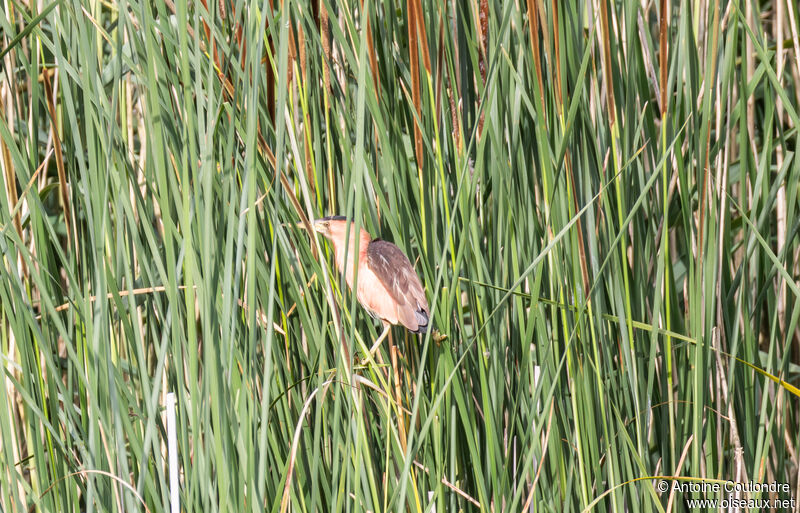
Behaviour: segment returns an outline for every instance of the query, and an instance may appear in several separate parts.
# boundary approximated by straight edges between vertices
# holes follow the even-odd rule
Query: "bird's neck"
[[[349,247],[342,246],[337,246],[335,255],[337,268],[340,274],[344,268],[345,257],[348,263],[345,273],[345,278],[348,286],[352,288],[354,269],[353,262],[362,262],[366,257],[367,246],[370,244],[370,235],[363,229],[360,230],[359,238],[357,239],[354,227],[351,230]],[[358,247],[358,255],[356,252],[356,239],[359,240]]]

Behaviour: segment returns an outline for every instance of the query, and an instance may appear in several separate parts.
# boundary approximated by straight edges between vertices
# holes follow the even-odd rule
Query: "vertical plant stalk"
[[[437,129],[443,125],[441,105],[443,84],[443,74],[445,58],[444,47],[444,38],[445,30],[444,19],[442,11],[442,7],[440,4],[439,8],[438,31],[439,36],[437,44],[437,65],[434,74],[436,83],[434,87],[435,103],[435,113]]]
[[[420,204],[422,235],[421,247],[427,247],[427,225],[423,192],[425,191],[423,176],[424,160],[423,145],[421,131],[421,103],[419,57],[420,50],[419,45],[420,40],[428,84],[430,84],[430,76],[431,66],[427,43],[427,39],[421,5],[419,0],[408,0],[409,11],[408,20],[409,45],[412,89],[412,98],[416,115],[414,126],[415,146],[415,153],[417,162],[418,182],[420,194]]]
[[[558,0],[552,0],[553,24],[554,46],[554,57],[556,86],[555,91],[556,100],[558,105],[558,113],[561,120],[562,128],[564,124],[564,119],[562,89],[562,84],[560,60],[559,24],[558,9]]]
[[[546,118],[546,110],[543,83],[541,70],[541,66],[539,42],[539,21],[538,12],[535,4],[536,0],[527,0],[527,8],[529,20],[529,28],[535,72],[537,80],[542,111]]]
[[[377,61],[377,57],[374,46],[373,35],[371,27],[371,22],[368,14],[363,11],[364,0],[361,0],[361,9],[360,11],[365,18],[366,30],[366,39],[370,68],[374,89],[374,93],[377,104],[380,104],[380,76]],[[380,226],[381,214],[381,198],[376,189],[375,194],[375,202],[378,220]],[[380,143],[377,126],[373,125],[373,142],[376,148],[379,147]],[[380,177],[380,169],[376,169],[376,175]]]
[[[431,73],[431,67],[430,54],[428,44],[427,33],[422,9],[421,0],[413,0],[416,12],[416,36],[419,42],[421,42],[420,47],[424,66],[429,78]]]
[[[592,309],[586,254],[581,216],[575,216],[580,209],[576,190],[569,146],[567,146],[564,155],[564,162],[567,186],[567,210],[570,217],[576,217],[576,237],[582,284],[582,293],[575,300],[585,301],[588,312],[589,330],[595,361],[599,362],[600,358]],[[560,55],[560,30],[557,0],[551,2],[553,22],[554,54],[552,59],[556,85],[555,89],[556,113],[558,118],[561,137],[567,137],[563,97],[562,71]],[[603,380],[598,366],[596,368],[597,397],[601,398],[599,403],[602,419],[607,418]],[[610,453],[612,449],[609,436],[608,422],[602,422],[603,437],[606,441],[606,450]],[[617,483],[613,462],[609,461],[609,485],[613,489]],[[567,349],[568,368],[575,369],[573,348]],[[559,294],[562,302],[566,300],[563,287],[559,287]],[[562,310],[562,319],[565,327],[568,331],[566,312]],[[577,402],[573,397],[573,409],[577,412]],[[616,506],[616,497],[612,494],[612,503]],[[582,485],[586,486],[582,475]],[[547,47],[549,52],[549,43]]]
[[[448,76],[449,84],[447,91],[451,117],[451,134],[457,154],[461,153],[463,146],[461,138],[461,133],[459,117],[459,111],[456,105],[455,97],[461,97],[460,92],[459,79],[458,75],[452,77],[448,69]],[[456,1],[452,0],[453,11],[451,19],[448,14],[444,16],[445,23],[450,27],[452,23],[452,40],[457,42],[457,29],[455,23],[457,16],[457,10]],[[459,56],[457,44],[453,50],[454,69],[459,69]],[[441,32],[444,33],[444,27]]]
[[[401,387],[400,386],[400,369],[397,355],[398,351],[397,347],[394,342],[391,330],[388,334],[390,353],[394,377],[394,390],[397,414],[398,432],[403,456],[407,455],[407,437]],[[413,467],[409,467],[412,487],[417,511],[422,511],[417,485],[417,481]]]
[[[23,427],[26,419],[20,392],[16,389],[15,380],[19,382],[20,372],[12,368],[21,362],[17,361],[16,336],[13,328],[8,325],[8,319],[3,305],[0,309],[0,322],[7,333],[0,333],[0,337],[8,341],[8,359],[2,367],[6,374],[2,385],[5,389],[6,399],[5,404],[0,405],[13,419],[12,440],[3,440],[3,444],[11,448],[11,456],[18,462],[27,457],[25,431]],[[9,208],[16,211],[12,221],[20,241],[24,241],[21,222],[21,208],[17,208],[19,200],[16,185],[16,177],[13,162],[5,138],[0,137],[0,166],[4,170],[5,187]],[[10,72],[6,72],[9,80],[0,82],[0,121],[10,127],[14,127],[14,94]],[[1,497],[5,497],[7,492],[11,502],[26,496],[25,487],[20,479],[12,478],[13,469],[9,469],[2,479],[8,479],[8,491],[3,491]],[[20,251],[18,249],[16,261],[19,266],[21,281],[26,282],[28,273],[27,267]],[[12,64],[15,60],[13,48],[4,57],[5,70],[13,70]],[[10,8],[7,14],[9,22],[14,19],[13,3],[8,3]],[[7,93],[10,99],[7,114],[4,100]],[[8,37],[0,37],[5,49]],[[16,480],[16,487],[10,485]],[[10,260],[7,266],[12,267]]]
[[[415,154],[417,162],[417,167],[420,174],[420,180],[423,167],[423,155],[422,138],[419,123],[421,116],[420,85],[419,76],[419,54],[417,34],[417,19],[416,4],[415,0],[407,0],[408,24],[409,50],[411,82],[412,90],[412,100],[416,115],[414,122],[414,134]]]
[[[399,365],[397,354],[398,350],[393,340],[393,336],[391,330],[388,334],[390,355],[394,380],[394,399],[397,406],[397,414],[398,432],[401,448],[404,455],[407,448],[407,440],[405,420],[403,409],[402,392],[400,382],[401,374],[400,376]]]
[[[291,88],[293,84],[294,74],[294,65],[297,58],[297,44],[294,32],[294,28],[292,25],[290,15],[285,22],[288,26],[288,50],[287,73],[287,78],[285,87],[289,88],[289,94],[291,98],[292,92]],[[280,4],[281,12],[289,13],[289,10],[284,10],[284,0],[280,0]]]
[[[305,37],[302,25],[298,24],[298,36],[300,76],[298,87],[298,93],[301,99],[304,131],[306,136],[303,140],[306,175],[312,197],[316,197],[316,183],[311,151],[310,121],[309,112],[307,107],[308,95],[307,65],[306,60]]]
[[[447,93],[451,117],[451,135],[456,152],[460,154],[463,148],[461,138],[460,126],[458,112],[455,104],[453,88],[458,86],[452,76],[448,76],[450,84],[447,88]]]
[[[539,43],[540,15],[539,11],[536,5],[536,0],[527,0],[527,9],[529,20],[529,27],[534,67],[534,71],[538,87],[541,110],[543,120],[547,119],[547,114],[542,75],[542,68]],[[544,170],[541,172],[542,184],[542,195],[541,202],[544,206],[544,213],[545,219],[549,219],[550,212],[548,174]],[[533,191],[539,204],[539,189],[537,186]],[[552,234],[551,230],[547,230],[548,241],[552,239]],[[546,37],[545,27],[542,26],[543,35]]]
[[[55,107],[55,100],[52,87],[50,82],[49,71],[44,68],[42,74],[47,104],[47,108],[51,122],[51,131],[59,181],[59,194],[63,212],[68,244],[71,248],[72,243],[71,228],[71,211],[65,170],[63,157],[61,140],[58,133],[57,117]]]
[[[560,58],[558,4],[557,0],[552,0],[553,18],[554,49],[555,55],[556,99],[562,137],[566,137],[566,129],[564,112]],[[576,222],[576,230],[582,281],[584,294],[588,294],[589,288],[589,282],[588,271],[581,217],[577,217]],[[575,184],[570,151],[567,145],[564,155],[564,162],[568,184],[568,192],[572,200],[572,206],[568,209],[571,217],[580,209]],[[585,300],[590,301],[588,295]]]
[[[380,77],[377,62],[377,56],[375,51],[370,19],[367,17],[365,21],[366,29],[367,48],[375,93],[376,100],[379,100],[380,96]],[[364,14],[363,6],[364,0],[361,0],[361,13]]]
[[[478,12],[478,25],[480,33],[480,45],[478,50],[479,66],[479,70],[481,78],[481,89],[486,90],[486,72],[488,56],[488,21],[489,13],[487,0],[480,0]],[[477,136],[478,140],[480,140],[483,128],[485,115],[485,109],[481,109],[478,123]]]
[[[605,0],[600,0],[601,28],[603,36],[602,43],[602,64],[606,89],[607,110],[609,118],[609,124],[612,128],[616,127],[616,120],[615,101],[613,83],[613,79],[611,75],[611,60],[609,24],[608,19],[607,6]],[[615,154],[611,157],[617,159]]]
[[[316,4],[318,7],[318,19],[321,41],[323,52],[322,64],[323,72],[323,81],[326,97],[325,107],[328,111],[328,102],[331,95],[331,88],[329,64],[331,61],[331,46],[330,37],[329,16],[325,5],[324,0],[318,0]]]
[[[780,86],[783,87],[783,76],[785,63],[784,38],[783,31],[784,5],[783,1],[776,1],[776,19],[773,24],[774,38],[777,44],[776,63],[776,73]],[[785,179],[779,186],[776,197],[776,229],[777,233],[776,248],[779,255],[783,250],[786,242],[787,226],[786,210],[787,206]],[[786,337],[786,283],[780,276],[776,274],[777,296],[777,313],[781,337]],[[782,100],[779,94],[776,100],[776,114],[778,126],[783,127],[784,121],[784,109]],[[778,170],[782,169],[784,158],[782,144],[777,144],[775,148],[776,166]]]
[[[615,177],[615,184],[618,213],[618,221],[622,236],[620,240],[620,262],[622,267],[625,298],[625,308],[626,322],[630,346],[633,351],[633,334],[631,322],[631,312],[629,288],[628,263],[626,247],[628,243],[624,228],[624,222],[621,185],[622,177],[617,175],[620,168],[618,150],[619,128],[616,117],[614,86],[611,64],[610,37],[606,0],[599,0],[600,10],[601,32],[604,36],[602,42],[602,65],[606,92],[607,108],[611,137],[611,154],[613,165],[613,171],[611,175]]]
[[[269,62],[269,57],[273,55],[273,62],[275,53],[274,37],[271,34],[268,40],[268,56],[265,57],[266,61],[266,71],[267,101],[267,109],[270,119],[274,124],[277,123],[276,114],[276,107],[275,84],[276,79],[273,65]],[[270,22],[274,8],[273,4],[273,0],[268,0],[269,11],[267,15],[266,29],[271,32],[273,30],[270,26]]]
[[[325,118],[324,123],[326,133],[330,134],[330,105],[332,94],[329,63],[332,63],[332,53],[331,49],[329,17],[324,0],[318,0],[313,4],[317,6],[318,20],[323,53],[322,57],[323,85],[323,110]],[[333,154],[331,137],[326,137],[326,147],[327,167],[326,171],[329,203],[327,209],[331,212],[335,211],[336,183],[333,174]]]
[[[13,163],[10,152],[4,138],[0,138],[0,157],[2,157],[2,166],[5,173],[5,184],[7,199],[11,210],[15,209],[19,200],[16,184],[16,177]],[[13,95],[9,80],[7,84],[0,84],[0,118],[5,118],[4,92],[3,89],[7,92],[9,96]],[[14,226],[21,241],[24,241],[21,220],[21,209],[17,209],[13,221]],[[27,268],[23,258],[17,258],[20,268],[21,276],[27,276]],[[11,64],[14,51],[10,51],[5,57],[8,70],[12,69]],[[12,119],[2,119],[9,126],[13,126]],[[13,115],[13,109],[9,109],[9,117]]]
[[[609,28],[608,9],[606,0],[599,0],[602,41],[602,63],[604,84],[606,88],[607,107],[611,137],[611,153],[613,165],[613,172],[610,176],[614,176],[619,228],[621,236],[619,244],[620,262],[623,274],[625,321],[631,358],[635,358],[634,339],[631,321],[632,317],[627,252],[628,239],[624,225],[624,218],[621,186],[622,176],[617,176],[620,168],[618,149],[619,130],[616,115],[613,75],[611,61],[611,34]],[[641,419],[637,415],[636,420],[636,442],[640,452],[644,451],[641,436],[642,432]],[[637,367],[632,360],[631,365],[632,383],[638,383],[638,376]],[[638,387],[632,386],[635,404],[639,407],[640,403]],[[617,502],[616,494],[612,494],[612,503],[615,510]]]
[[[671,262],[669,250],[668,223],[669,203],[669,179],[667,164],[672,160],[664,157],[662,172],[662,231],[661,240],[664,270],[664,320],[667,333],[665,340],[666,370],[669,421],[670,445],[670,462],[674,463],[677,459],[675,433],[675,404],[672,355],[671,324],[670,284],[672,279],[670,274]],[[659,9],[659,68],[661,125],[661,145],[662,151],[667,151],[667,145],[666,132],[668,120],[668,99],[667,95],[668,79],[668,61],[669,57],[667,37],[668,27],[668,13],[667,0],[660,0]]]
[[[797,23],[795,18],[794,3],[792,0],[786,0],[786,6],[787,12],[786,16],[791,34],[791,39],[794,52],[794,60],[795,68],[793,72],[796,82],[800,82],[800,36],[798,33]],[[800,103],[800,89],[795,88],[795,93],[798,103]]]
[[[180,513],[179,485],[179,476],[178,453],[177,441],[176,402],[175,394],[171,392],[166,395],[167,438],[169,470],[170,509],[171,513]]]
[[[698,268],[701,272],[698,273],[698,280],[702,280],[702,263],[704,251],[704,226],[708,184],[710,140],[711,129],[706,130],[705,153],[705,158],[703,164],[703,175],[701,195],[701,199],[699,207],[699,218],[697,248],[698,252]],[[714,82],[713,77],[716,71],[717,45],[719,29],[719,0],[715,0],[714,15],[712,23],[712,45],[709,51],[711,59],[711,63],[707,70],[705,81],[707,85],[706,96],[705,101],[711,104],[711,94]],[[753,122],[749,108],[748,109],[748,125]],[[751,95],[748,104],[753,99],[753,95]],[[757,158],[757,153],[754,151],[754,158]]]
[[[606,0],[599,0],[602,41],[602,58],[601,62],[606,92],[607,108],[611,138],[611,154],[613,169],[611,174],[614,178],[618,211],[618,221],[622,235],[620,242],[620,261],[623,273],[626,300],[625,305],[625,311],[629,340],[629,344],[633,345],[633,337],[632,328],[629,321],[631,317],[629,294],[627,251],[626,253],[627,237],[624,232],[624,224],[620,182],[622,177],[617,175],[619,168],[619,158],[617,144],[619,136],[619,128],[616,121],[616,116],[614,87],[611,66],[610,37]]]
[[[794,9],[794,2],[791,0],[786,0],[787,17],[794,53],[794,60],[795,68],[792,72],[796,83],[800,83],[800,36],[798,32]],[[794,346],[793,361],[800,361],[800,341],[795,337],[796,342]],[[800,456],[799,454],[797,459],[798,467],[798,491],[797,496],[800,496]],[[796,99],[800,104],[800,89],[795,88]]]
[[[305,39],[305,35],[303,30],[302,25],[298,25],[298,37],[297,35],[298,45],[299,62],[300,70],[300,79],[304,88],[307,84],[307,63],[306,56]]]
[[[207,41],[210,43],[211,49],[211,54],[217,70],[218,72],[222,72],[222,66],[216,48],[216,42],[212,35],[210,27],[205,19],[201,17]],[[203,6],[210,15],[213,11],[209,9],[207,0],[200,0]],[[167,0],[167,5],[175,15],[176,12],[174,4],[171,0]]]
[[[238,46],[240,50],[239,58],[241,63],[241,70],[244,71],[245,70],[247,55],[247,41],[243,38],[244,28],[242,23],[237,20],[236,26],[234,32],[234,36],[236,40]],[[221,3],[224,3],[224,0],[221,0]]]

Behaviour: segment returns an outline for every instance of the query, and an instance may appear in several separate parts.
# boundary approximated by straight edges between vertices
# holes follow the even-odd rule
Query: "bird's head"
[[[312,229],[322,235],[330,241],[337,253],[337,257],[344,255],[345,241],[349,230],[350,251],[354,254],[356,239],[361,238],[361,251],[365,251],[370,241],[369,233],[362,228],[358,234],[352,221],[343,216],[329,216],[315,220],[311,223]],[[302,223],[297,223],[297,227],[301,228],[305,228]]]
[[[347,218],[343,216],[328,216],[314,221],[313,226],[317,232],[330,239],[339,239],[344,240],[346,226],[348,222]]]

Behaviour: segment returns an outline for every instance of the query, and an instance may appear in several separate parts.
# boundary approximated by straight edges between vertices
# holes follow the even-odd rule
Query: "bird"
[[[393,243],[377,238],[373,239],[363,227],[358,234],[354,223],[343,216],[327,216],[314,221],[313,229],[325,237],[333,247],[336,267],[341,275],[343,271],[348,288],[352,290],[355,270],[354,261],[358,266],[356,292],[358,301],[370,316],[381,321],[384,327],[383,332],[370,348],[370,353],[374,353],[388,334],[392,325],[402,325],[411,333],[422,334],[428,330],[430,315],[429,308],[424,289],[408,257]],[[349,231],[349,247],[345,242]],[[356,256],[356,236],[359,242]],[[348,261],[345,269],[346,252]]]

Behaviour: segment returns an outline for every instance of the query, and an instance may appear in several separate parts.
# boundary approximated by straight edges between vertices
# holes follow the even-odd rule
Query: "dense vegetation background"
[[[0,196],[0,344],[4,374],[0,395],[0,508],[4,511],[165,511],[169,505],[165,393],[176,393],[181,508],[186,511],[685,511],[687,498],[718,495],[662,492],[655,477],[787,483],[800,500],[800,231],[798,136],[800,101],[800,18],[793,0],[568,2],[461,0],[442,2],[196,1],[4,0],[0,25],[0,158],[3,192]],[[373,360],[364,352],[380,331],[331,268],[330,246],[293,226],[296,222],[339,213],[406,250],[426,287],[437,332],[419,338],[398,328]]]

